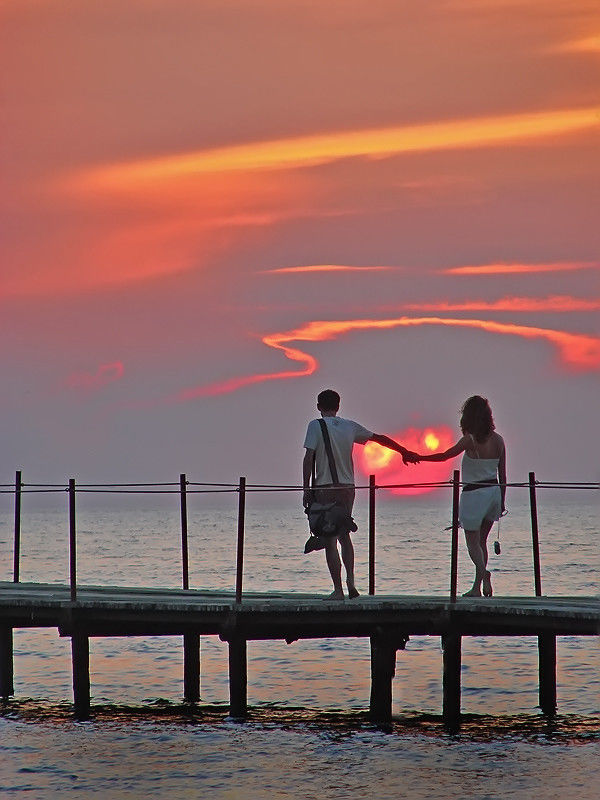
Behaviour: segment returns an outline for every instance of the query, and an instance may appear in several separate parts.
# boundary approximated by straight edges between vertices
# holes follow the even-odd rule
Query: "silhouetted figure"
[[[336,391],[327,388],[318,395],[317,408],[326,424],[338,477],[338,488],[332,489],[334,485],[319,420],[315,419],[309,423],[304,441],[305,453],[303,464],[303,504],[306,510],[313,499],[317,502],[325,504],[335,501],[344,507],[350,520],[352,514],[355,492],[352,452],[355,443],[362,444],[372,441],[400,453],[405,464],[418,462],[418,457],[388,436],[374,433],[353,421],[338,417],[340,397]],[[335,590],[329,597],[340,600],[344,599],[341,575],[341,564],[337,545],[339,540],[342,560],[345,568],[348,593],[351,599],[360,595],[355,586],[354,565],[354,551],[349,529],[327,537],[325,549],[327,563]],[[315,469],[315,490],[310,489],[313,462]]]
[[[491,410],[486,398],[476,395],[467,399],[461,410],[460,426],[464,436],[453,446],[442,453],[417,456],[424,461],[446,461],[464,452],[461,469],[463,486],[459,504],[459,521],[464,530],[468,552],[475,566],[475,576],[472,588],[462,596],[481,597],[483,587],[483,596],[492,596],[491,574],[487,569],[488,554],[487,539],[494,522],[500,518],[505,509],[506,475],[506,456],[504,440],[496,431]]]

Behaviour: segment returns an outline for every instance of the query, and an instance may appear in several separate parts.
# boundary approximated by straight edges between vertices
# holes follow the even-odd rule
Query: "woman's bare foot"
[[[345,597],[343,591],[344,590],[338,591],[334,590],[331,594],[322,599],[327,600],[337,600],[344,601]]]
[[[493,591],[491,581],[491,573],[488,571],[486,571],[483,580],[483,595],[486,597],[492,597]]]
[[[474,586],[468,591],[466,592],[461,596],[466,597],[480,597],[482,596],[481,591],[479,588]]]
[[[360,595],[354,584],[347,584],[348,588],[348,593],[349,599],[353,599],[359,597]]]

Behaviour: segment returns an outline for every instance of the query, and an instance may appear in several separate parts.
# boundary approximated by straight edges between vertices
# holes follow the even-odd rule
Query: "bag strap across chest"
[[[325,420],[321,418],[322,419],[318,419],[322,432],[326,452],[329,463],[330,470],[333,482],[336,486],[339,483],[337,470],[331,444],[331,442],[327,426]]]

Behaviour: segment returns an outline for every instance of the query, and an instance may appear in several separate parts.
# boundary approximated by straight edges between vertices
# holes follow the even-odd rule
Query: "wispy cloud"
[[[481,117],[424,124],[327,133],[291,138],[255,142],[104,166],[87,170],[68,179],[67,185],[80,190],[128,190],[133,186],[198,174],[306,167],[353,157],[384,158],[404,153],[487,147],[527,141],[600,127],[600,107],[586,107],[489,117]]]
[[[85,392],[91,392],[111,383],[119,380],[123,377],[125,370],[122,362],[118,361],[99,365],[95,372],[87,372],[85,371],[72,373],[67,380],[67,384],[69,388],[81,390]]]
[[[389,271],[399,269],[391,266],[359,266],[333,265],[309,265],[279,268],[261,271],[261,274],[285,274],[306,273],[339,272],[372,272]]]
[[[600,53],[600,34],[599,34],[565,42],[551,48],[551,52],[564,53]]]
[[[449,268],[440,271],[444,274],[459,275],[483,275],[506,274],[521,274],[576,271],[588,269],[600,269],[600,264],[597,262],[554,262],[550,263],[499,263],[479,265],[472,265]]]
[[[600,298],[587,299],[556,295],[544,298],[508,296],[495,301],[475,300],[470,300],[462,302],[452,302],[444,301],[424,303],[413,303],[400,306],[404,309],[416,311],[450,312],[459,311],[546,312],[583,312],[600,310]]]
[[[353,331],[366,330],[388,330],[403,327],[438,326],[443,327],[471,328],[501,335],[515,336],[526,339],[547,341],[557,349],[560,360],[565,367],[574,371],[600,371],[600,337],[574,333],[559,330],[478,319],[464,319],[433,317],[401,317],[392,319],[361,319],[334,321],[311,321],[296,329],[270,334],[261,338],[265,345],[282,351],[289,360],[304,364],[303,369],[271,373],[263,373],[233,378],[224,382],[188,388],[172,399],[177,402],[183,402],[202,397],[222,394],[234,391],[249,385],[274,380],[296,378],[310,375],[317,371],[319,364],[315,358],[302,350],[289,346],[293,342],[313,342],[331,340]]]

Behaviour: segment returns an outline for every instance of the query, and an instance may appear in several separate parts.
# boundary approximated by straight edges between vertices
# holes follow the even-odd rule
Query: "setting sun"
[[[433,491],[438,487],[432,486],[397,486],[399,484],[428,484],[448,481],[454,468],[452,461],[444,462],[422,462],[417,465],[404,465],[401,455],[373,442],[369,442],[366,446],[358,451],[358,466],[365,476],[373,474],[379,486],[395,486],[390,491],[394,494],[417,495]],[[452,429],[446,426],[437,426],[422,429],[410,428],[390,435],[409,450],[422,454],[448,449],[454,442],[456,437]]]
[[[380,469],[387,467],[392,459],[397,455],[392,451],[372,441],[366,444],[364,448],[364,456],[365,462],[369,464],[369,468],[373,470]]]
[[[428,432],[424,438],[424,442],[427,449],[433,452],[438,449],[440,442],[438,437],[432,432]]]

